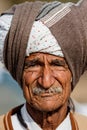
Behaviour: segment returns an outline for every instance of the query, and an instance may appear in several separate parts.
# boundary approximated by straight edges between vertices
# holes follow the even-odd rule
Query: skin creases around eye
[[[37,64],[33,65],[27,66],[24,67],[24,71],[28,73],[29,72],[39,72],[41,68],[40,65],[35,65]]]
[[[40,61],[39,60],[37,57],[36,59],[30,60],[25,61],[24,69],[30,69],[28,68],[32,69],[30,68],[34,69],[32,68],[43,66],[44,64]]]
[[[68,67],[65,61],[64,60],[60,60],[56,59],[57,60],[53,60],[50,64],[55,68],[60,71],[64,71],[68,69]]]
[[[61,66],[53,66],[53,69],[55,69],[55,71],[67,71],[69,69],[67,67]]]

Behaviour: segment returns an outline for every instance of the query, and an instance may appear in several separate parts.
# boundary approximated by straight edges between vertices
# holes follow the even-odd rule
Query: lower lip
[[[44,93],[45,94],[36,95],[39,96],[43,98],[50,98],[51,97],[52,98],[54,96],[59,96],[61,94],[54,93],[56,94],[50,93],[52,94]]]

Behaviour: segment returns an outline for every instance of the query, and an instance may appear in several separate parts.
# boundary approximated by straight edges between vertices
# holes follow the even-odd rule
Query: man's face
[[[25,63],[23,75],[23,90],[25,98],[28,104],[29,104],[35,108],[36,109],[42,111],[46,111],[46,112],[55,110],[57,109],[66,103],[67,103],[68,99],[70,95],[71,89],[71,73],[69,69],[67,64],[66,63],[65,59],[60,57],[44,53],[35,53],[25,58]]]

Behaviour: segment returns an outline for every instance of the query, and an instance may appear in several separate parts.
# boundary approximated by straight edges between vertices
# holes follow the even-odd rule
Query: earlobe
[[[72,82],[72,76],[70,81]]]
[[[25,71],[23,71],[22,78],[23,81],[25,78]]]
[[[25,85],[25,72],[23,72],[22,79],[22,89]]]

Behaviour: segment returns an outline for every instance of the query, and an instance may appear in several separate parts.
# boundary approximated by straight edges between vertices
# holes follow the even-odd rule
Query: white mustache
[[[33,93],[36,95],[42,94],[46,93],[51,94],[53,93],[54,94],[62,93],[63,90],[62,87],[58,86],[59,87],[53,87],[52,89],[52,87],[48,89],[46,89],[39,87],[34,87],[33,89]]]

